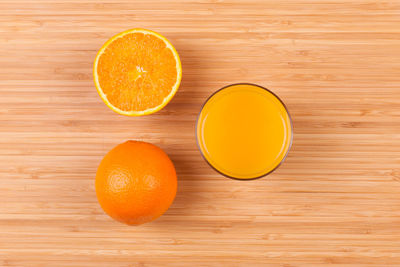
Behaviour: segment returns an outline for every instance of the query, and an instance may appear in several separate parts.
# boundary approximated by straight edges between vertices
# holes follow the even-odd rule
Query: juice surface
[[[291,121],[288,112],[280,100],[269,91],[259,86],[248,84],[236,84],[222,89],[211,96],[202,109],[197,122],[197,139],[201,152],[210,165],[223,174],[232,178],[247,179],[256,178],[267,174],[276,168],[285,157],[291,145],[292,133]]]

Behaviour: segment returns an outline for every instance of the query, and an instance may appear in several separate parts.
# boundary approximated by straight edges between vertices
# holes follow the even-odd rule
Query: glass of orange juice
[[[267,89],[258,85],[246,83],[239,83],[226,86],[212,94],[204,104],[198,116],[196,128],[196,135],[198,146],[205,160],[217,171],[223,175],[231,178],[245,180],[260,178],[272,172],[284,161],[291,147],[293,136],[292,122],[288,110],[279,97]]]

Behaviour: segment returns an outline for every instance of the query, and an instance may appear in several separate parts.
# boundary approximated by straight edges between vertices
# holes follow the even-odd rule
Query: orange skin
[[[96,175],[95,187],[98,200],[103,210],[110,216],[116,220],[129,225],[137,225],[152,221],[162,215],[169,207],[172,203],[176,195],[177,187],[177,178],[174,166],[167,154],[160,148],[152,144],[139,141],[128,141],[118,145],[108,152],[99,165]]]

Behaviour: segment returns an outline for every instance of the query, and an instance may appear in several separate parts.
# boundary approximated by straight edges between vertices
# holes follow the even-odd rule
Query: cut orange
[[[150,114],[160,110],[172,99],[179,87],[182,75],[181,63],[177,52],[170,42],[166,38],[159,34],[149,30],[143,29],[131,29],[116,35],[106,42],[98,52],[94,64],[94,79],[95,85],[100,96],[108,107],[120,114],[130,116],[138,116]]]

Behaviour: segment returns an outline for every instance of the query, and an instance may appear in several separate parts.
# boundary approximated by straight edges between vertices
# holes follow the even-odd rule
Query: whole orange
[[[98,200],[103,210],[114,219],[129,225],[137,225],[151,221],[162,215],[169,207],[172,203],[175,197],[177,189],[177,178],[174,166],[167,154],[160,148],[150,143],[139,141],[128,141],[115,147],[105,155],[98,168],[96,175],[95,187]]]

